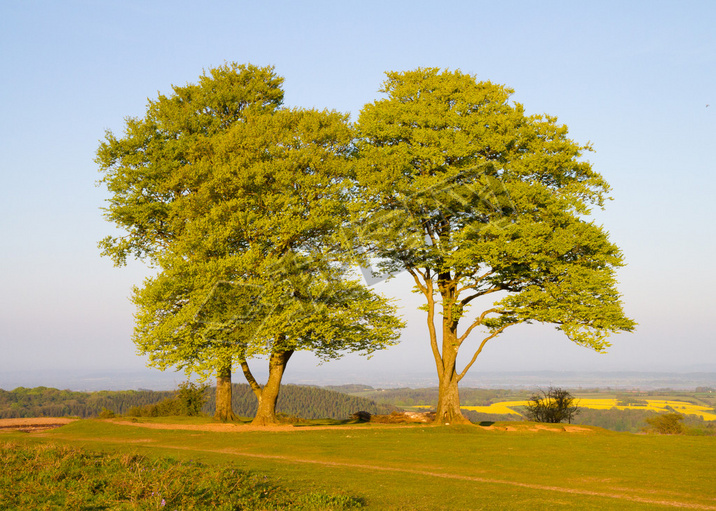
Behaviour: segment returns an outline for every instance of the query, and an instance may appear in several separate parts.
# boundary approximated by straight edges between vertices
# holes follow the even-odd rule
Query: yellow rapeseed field
[[[617,399],[581,399],[577,398],[576,403],[579,407],[597,409],[606,409],[616,408],[621,410],[628,409],[635,409],[650,410],[658,412],[664,412],[675,411],[684,415],[696,415],[701,417],[705,420],[716,420],[716,415],[711,408],[705,407],[682,401],[664,400],[643,400],[649,404],[641,405],[617,406]],[[462,408],[466,410],[470,410],[482,413],[499,414],[506,414],[521,415],[514,408],[527,405],[527,401],[509,401],[505,402],[494,403],[488,406],[463,406]],[[429,406],[421,406],[421,408],[429,408]]]

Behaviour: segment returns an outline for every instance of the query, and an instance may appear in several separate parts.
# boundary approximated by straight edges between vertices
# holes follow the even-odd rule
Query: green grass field
[[[615,433],[589,427],[577,432],[565,432],[559,424],[548,430],[535,430],[530,423],[499,423],[488,429],[477,426],[344,426],[332,429],[304,427],[259,432],[238,424],[226,432],[168,429],[151,429],[106,421],[86,420],[41,433],[1,433],[0,441],[61,443],[95,451],[144,455],[150,458],[165,457],[223,467],[228,465],[267,476],[286,492],[335,494],[364,503],[364,509],[438,510],[471,509],[666,509],[675,508],[716,510],[716,437],[664,436]]]

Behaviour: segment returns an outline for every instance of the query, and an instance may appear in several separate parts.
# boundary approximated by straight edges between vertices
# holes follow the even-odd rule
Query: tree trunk
[[[232,401],[231,364],[217,368],[216,404],[214,419],[225,422],[238,420],[236,416],[233,412]]]
[[[466,424],[470,421],[462,415],[460,408],[460,402],[457,375],[454,370],[449,374],[446,372],[439,382],[439,396],[435,423],[448,425],[449,424]]]
[[[260,393],[257,413],[251,424],[262,426],[274,424],[278,422],[276,416],[276,404],[279,394],[281,381],[288,361],[293,353],[293,349],[284,351],[275,351],[271,353],[269,361],[269,375],[266,385],[262,388]]]
[[[452,303],[452,287],[446,290],[441,289],[443,301],[443,332],[441,360],[442,366],[438,368],[439,378],[439,392],[438,403],[435,420],[437,424],[468,424],[471,422],[461,414],[458,385],[459,379],[456,367],[459,345],[457,333],[457,321],[453,321],[450,313],[444,305]]]

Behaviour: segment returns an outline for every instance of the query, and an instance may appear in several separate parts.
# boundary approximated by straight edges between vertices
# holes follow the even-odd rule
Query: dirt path
[[[403,424],[387,424],[375,423],[359,425],[347,425],[305,426],[295,426],[290,424],[269,426],[256,426],[249,424],[223,423],[207,424],[176,424],[135,422],[120,420],[113,420],[112,423],[125,426],[131,426],[143,428],[169,430],[184,430],[239,433],[248,432],[295,432],[321,430],[334,430],[338,429],[342,430],[396,428],[406,426]],[[433,425],[419,425],[423,427],[430,427]]]
[[[119,425],[152,429],[173,430],[184,430],[218,432],[232,432],[237,433],[258,431],[265,432],[293,432],[323,430],[334,430],[377,429],[406,427],[405,423],[369,423],[352,425],[296,426],[289,424],[270,426],[254,426],[250,424],[222,423],[196,424],[179,424],[136,422],[120,419],[108,420]],[[34,431],[62,426],[79,419],[63,417],[41,417],[33,418],[0,419],[0,430],[19,430]],[[528,427],[498,426],[475,426],[476,429],[507,431],[546,431],[558,433],[593,433],[591,429],[583,427],[559,424],[555,426],[549,425],[535,425]],[[432,424],[415,423],[409,427],[436,427]]]
[[[22,418],[0,419],[0,430],[29,431],[39,431],[59,427],[77,420],[79,419],[61,417],[41,417],[37,418]]]
[[[357,425],[296,426],[288,424],[269,426],[254,426],[250,424],[223,423],[205,424],[175,424],[134,422],[122,420],[111,420],[115,424],[152,429],[205,431],[218,432],[233,432],[237,433],[257,431],[266,432],[293,432],[323,430],[344,430],[397,428],[406,427],[404,423],[391,424],[387,423],[368,423]],[[527,432],[544,431],[558,433],[593,433],[594,430],[586,427],[558,424],[560,425],[533,425],[526,427],[500,426],[473,426],[477,429],[516,432]],[[414,423],[408,427],[437,427],[432,424]]]

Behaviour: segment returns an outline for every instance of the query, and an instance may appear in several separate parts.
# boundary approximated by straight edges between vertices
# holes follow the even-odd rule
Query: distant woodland
[[[278,414],[307,419],[331,418],[344,420],[357,411],[366,411],[372,414],[388,414],[394,411],[419,405],[435,406],[438,395],[437,388],[417,389],[376,389],[367,385],[354,385],[323,387],[288,385],[282,386],[277,407]],[[104,408],[118,415],[132,415],[132,409],[155,404],[175,396],[176,392],[143,390],[80,392],[44,387],[28,388],[19,387],[11,391],[0,390],[0,418],[14,418],[52,416],[74,416],[84,418],[97,417]],[[634,409],[622,410],[617,409],[603,410],[582,408],[573,423],[601,427],[611,430],[637,433],[645,427],[647,418],[656,415],[654,411]],[[527,399],[531,392],[523,390],[482,389],[467,388],[460,390],[463,406],[486,406],[496,402]],[[653,398],[677,399],[715,406],[714,389],[698,389],[692,393],[663,391],[641,393],[637,395],[616,395],[624,404],[646,397]],[[247,384],[233,384],[233,408],[236,414],[243,417],[252,417],[256,412],[258,402]],[[486,414],[464,409],[465,415],[472,423],[521,420],[515,415]],[[684,423],[691,431],[712,434],[716,433],[716,421],[705,421],[699,417],[690,415],[685,417]],[[201,411],[212,416],[215,408],[213,387],[205,391],[206,403]]]
[[[19,387],[11,391],[0,390],[0,418],[17,418],[51,416],[55,417],[72,416],[84,418],[95,417],[105,408],[119,415],[127,414],[132,408],[152,405],[174,396],[176,392],[143,390],[80,392],[44,387],[29,388]],[[378,404],[371,400],[317,387],[286,385],[282,387],[277,406],[278,413],[309,419],[324,418],[345,419],[355,412],[362,410],[374,414],[388,414],[398,409],[391,404]],[[247,384],[233,384],[233,409],[238,416],[251,417],[256,414],[257,400]],[[215,408],[215,392],[212,387],[206,390],[207,401],[202,411],[213,416]]]

